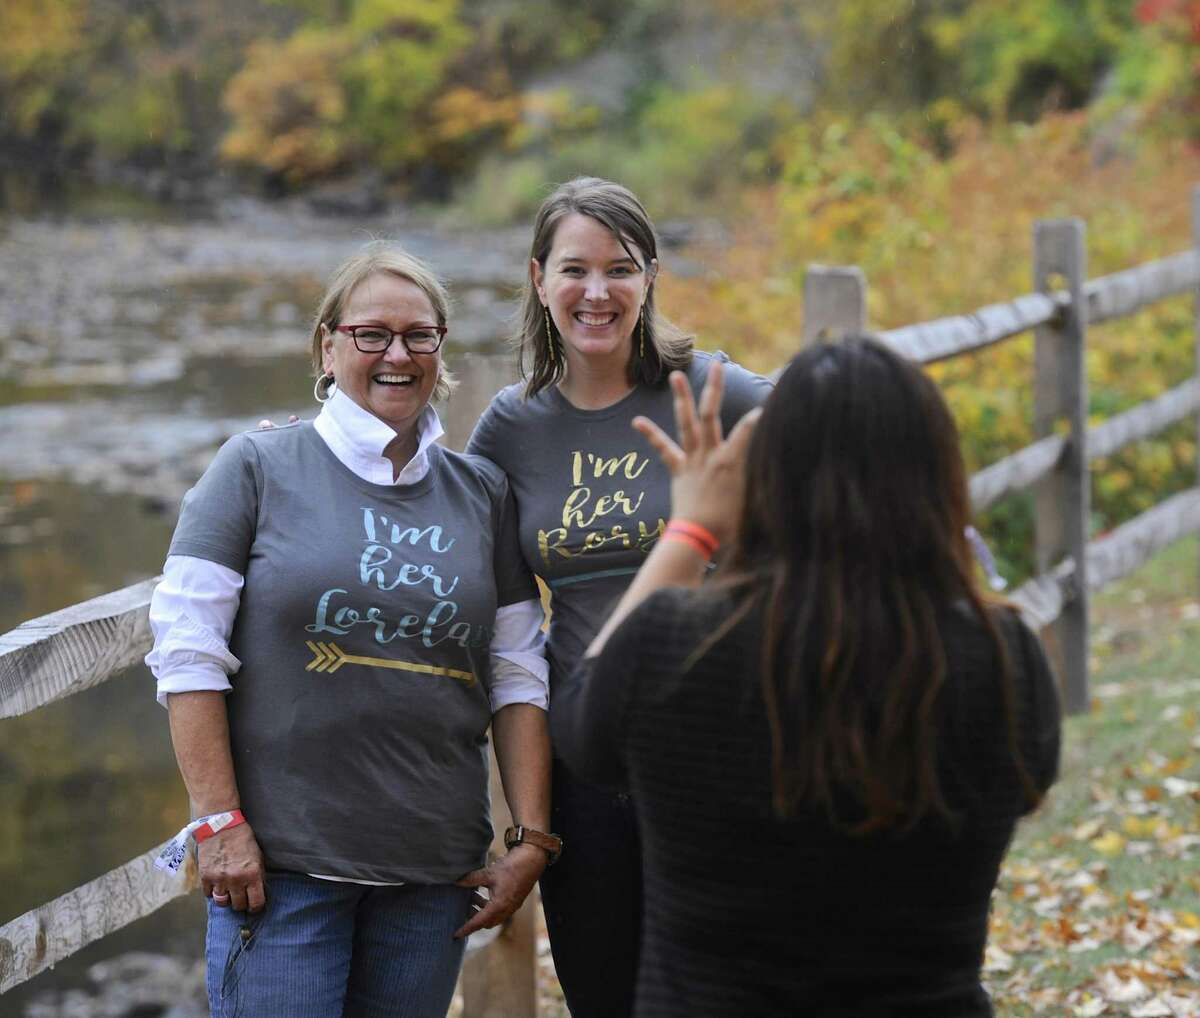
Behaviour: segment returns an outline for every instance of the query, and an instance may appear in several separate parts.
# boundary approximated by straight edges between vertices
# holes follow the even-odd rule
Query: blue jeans
[[[274,871],[267,874],[267,906],[258,914],[240,913],[208,903],[206,984],[213,1018],[445,1018],[462,962],[465,941],[452,939],[452,933],[469,917],[471,889],[448,885],[411,885],[376,887],[322,880],[300,874]]]

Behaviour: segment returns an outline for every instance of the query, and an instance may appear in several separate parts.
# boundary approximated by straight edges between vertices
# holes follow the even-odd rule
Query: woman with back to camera
[[[524,383],[501,390],[482,416],[467,447],[505,470],[517,502],[521,548],[528,565],[549,587],[552,613],[548,646],[552,688],[576,666],[604,617],[659,538],[669,510],[669,475],[644,442],[629,429],[632,418],[639,414],[670,428],[672,397],[666,382],[670,370],[681,370],[697,393],[712,364],[725,363],[727,393],[722,416],[729,425],[768,396],[771,383],[728,362],[726,356],[695,351],[691,340],[656,310],[654,285],[659,266],[655,229],[639,200],[623,186],[595,178],[578,178],[558,187],[537,212],[517,340]],[[554,766],[552,826],[566,846],[561,859],[542,876],[541,887],[555,968],[573,1018],[622,1018],[632,1011],[641,918],[641,858],[633,809],[626,794],[599,789]]]
[[[197,842],[200,883],[208,902],[207,987],[213,1014],[230,1018],[443,1018],[450,1003],[467,933],[500,923],[519,906],[549,860],[546,850],[528,841],[488,866],[487,728],[491,724],[505,792],[516,824],[549,830],[549,745],[545,716],[547,693],[535,585],[516,548],[515,512],[504,476],[492,463],[436,446],[442,428],[429,400],[450,388],[441,353],[449,305],[444,287],[427,267],[395,247],[375,243],[337,269],[318,312],[311,344],[322,410],[314,422],[234,436],[186,497],[150,615],[157,642],[149,657],[197,822],[185,828]],[[473,902],[471,887],[488,886],[492,899]]]
[[[1056,776],[1059,744],[1058,696],[1038,642],[1013,609],[981,600],[964,534],[969,504],[956,427],[936,386],[919,368],[868,338],[805,350],[785,370],[757,422],[746,420],[724,442],[718,417],[719,385],[706,388],[697,416],[686,383],[674,376],[680,445],[647,420],[635,426],[652,441],[672,473],[672,523],[590,648],[577,676],[557,689],[551,732],[566,764],[588,780],[632,790],[645,854],[646,916],[636,1007],[637,1017],[983,1018],[993,1013],[980,979],[991,891],[1018,817],[1034,807]],[[729,541],[732,554],[713,579],[699,588],[713,546]]]

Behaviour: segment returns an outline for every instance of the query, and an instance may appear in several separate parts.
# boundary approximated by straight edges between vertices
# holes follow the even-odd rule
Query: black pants
[[[553,771],[552,829],[564,839],[564,851],[559,861],[544,872],[540,884],[551,949],[557,974],[572,1018],[628,1018],[633,1009],[642,917],[641,854],[633,805],[628,796],[613,794],[579,780],[557,759]]]

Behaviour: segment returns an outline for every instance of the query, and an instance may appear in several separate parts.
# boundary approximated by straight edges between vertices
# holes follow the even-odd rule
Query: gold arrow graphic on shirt
[[[411,662],[347,654],[333,643],[305,641],[307,646],[314,656],[313,660],[306,665],[306,671],[317,671],[323,673],[332,673],[345,664],[355,664],[373,666],[419,673],[444,676],[462,681],[466,686],[474,685],[475,678],[472,672]]]

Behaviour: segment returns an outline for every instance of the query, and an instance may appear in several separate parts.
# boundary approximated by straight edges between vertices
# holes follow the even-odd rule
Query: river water
[[[455,301],[446,359],[465,384],[444,415],[450,444],[460,448],[484,400],[512,371],[502,340],[523,273],[528,241],[524,230],[444,233],[398,215],[359,222],[314,218],[298,210],[244,203],[203,221],[67,217],[0,219],[0,630],[159,572],[181,497],[223,439],[264,417],[313,416],[307,323],[327,274],[341,259],[375,236],[392,237],[432,264],[450,282]],[[97,876],[172,835],[187,816],[186,797],[175,770],[163,711],[154,702],[152,677],[140,666],[112,682],[21,718],[0,723],[0,924]],[[87,966],[118,953],[145,949],[198,958],[202,939],[201,900],[194,894],[107,938],[3,997],[0,1015],[20,1015],[33,997],[82,984]]]

